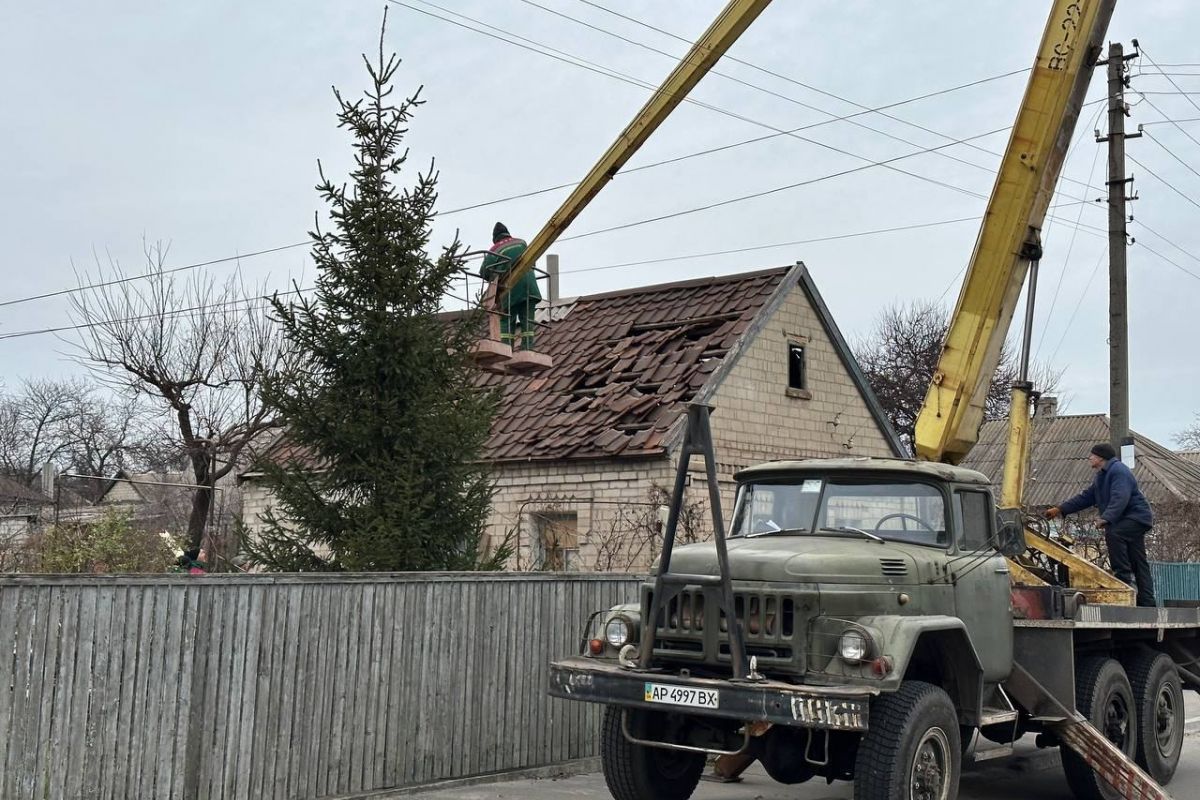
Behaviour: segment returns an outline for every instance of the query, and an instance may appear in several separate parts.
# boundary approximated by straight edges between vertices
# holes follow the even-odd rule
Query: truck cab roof
[[[771,461],[746,468],[735,473],[735,480],[742,482],[754,480],[770,480],[803,475],[841,473],[885,474],[913,478],[935,479],[939,481],[985,485],[990,485],[988,478],[978,471],[942,463],[899,459],[859,457],[851,458],[787,460]]]

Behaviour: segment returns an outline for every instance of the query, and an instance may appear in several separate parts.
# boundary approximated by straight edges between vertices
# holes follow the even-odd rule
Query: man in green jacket
[[[509,345],[514,344],[514,332],[519,329],[522,349],[529,350],[534,349],[535,309],[541,298],[534,271],[529,269],[511,289],[498,297],[498,306],[501,313],[501,340]],[[528,245],[524,240],[512,237],[504,224],[497,222],[493,230],[493,245],[483,259],[479,274],[485,281],[498,282],[503,278],[526,250]]]

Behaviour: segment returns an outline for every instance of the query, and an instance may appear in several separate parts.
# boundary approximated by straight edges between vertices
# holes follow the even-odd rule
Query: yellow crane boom
[[[772,0],[730,0],[720,14],[693,46],[580,183],[532,240],[525,252],[505,277],[502,291],[512,288],[519,279],[549,248],[576,217],[618,172],[769,4]]]
[[[918,458],[958,464],[975,444],[982,422],[988,389],[1031,261],[1039,257],[1038,235],[1054,192],[1116,0],[1055,0],[1039,47],[1037,57],[986,210],[937,367],[916,425],[915,442]],[[1028,392],[1022,398],[1024,415],[1028,419]]]

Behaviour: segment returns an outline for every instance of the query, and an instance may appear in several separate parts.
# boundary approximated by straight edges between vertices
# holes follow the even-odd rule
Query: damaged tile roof
[[[486,448],[486,459],[495,462],[662,456],[666,451],[668,434],[690,400],[711,391],[755,324],[760,324],[791,291],[802,291],[896,456],[904,450],[803,264],[787,267],[622,290],[561,301],[553,308],[538,307],[537,351],[552,357],[552,367],[532,375],[481,373],[480,384],[498,389],[503,396]],[[308,453],[282,434],[264,450],[263,458],[313,465]],[[443,319],[455,319],[459,312],[449,312]]]
[[[1109,420],[1106,415],[1060,415],[1033,421],[1030,466],[1024,501],[1033,507],[1054,505],[1073,496],[1090,484],[1093,474],[1086,459],[1092,445],[1109,439]],[[1136,445],[1136,464],[1134,473],[1143,492],[1152,503],[1170,499],[1200,500],[1200,464],[1190,462],[1178,454],[1135,432],[1131,432]],[[980,432],[979,441],[962,465],[985,473],[998,490],[1002,474],[1008,422],[1002,420],[985,423]]]
[[[537,350],[553,358],[553,367],[532,376],[487,375],[482,382],[502,389],[503,399],[488,445],[488,458],[495,461],[625,457],[663,454],[666,435],[686,404],[709,379],[787,277],[790,267],[632,289],[577,298],[565,317],[538,327]]]

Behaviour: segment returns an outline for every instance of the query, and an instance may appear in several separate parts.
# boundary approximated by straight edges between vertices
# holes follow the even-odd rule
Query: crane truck
[[[1018,738],[1034,733],[1040,746],[1058,746],[1068,784],[1079,799],[1162,798],[1180,757],[1184,732],[1182,688],[1200,689],[1200,609],[1193,607],[1136,608],[1130,588],[1051,538],[1028,529],[1021,502],[1034,391],[1028,380],[1029,344],[1041,229],[1116,0],[1054,0],[915,433],[916,459],[781,460],[739,471],[728,537],[721,509],[706,406],[691,406],[661,556],[633,602],[596,612],[587,620],[579,652],[549,665],[552,696],[604,705],[600,744],[605,781],[616,800],[687,800],[711,756],[728,775],[758,761],[773,779],[790,785],[816,778],[854,781],[856,800],[955,800],[963,760],[981,738],[998,744],[987,754],[1005,753]],[[535,239],[504,280],[508,287],[543,253],[770,1],[732,0]],[[958,466],[978,437],[988,383],[1028,276],[1021,373],[1012,390],[1005,468],[999,499],[983,474]],[[714,532],[712,542],[673,546],[691,456],[705,459]]]

